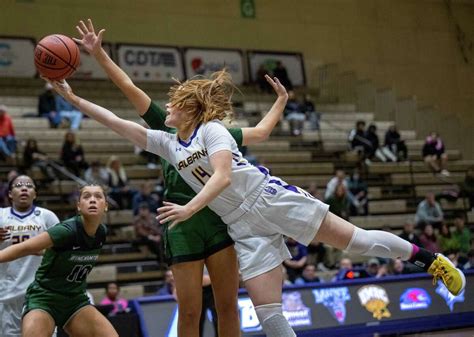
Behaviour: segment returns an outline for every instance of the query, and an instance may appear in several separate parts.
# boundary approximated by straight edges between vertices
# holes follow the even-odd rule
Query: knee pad
[[[367,231],[356,227],[351,240],[346,249],[349,252],[359,254],[365,256],[371,256],[385,258],[393,258],[391,259],[400,258],[406,260],[410,257],[412,249],[412,245],[408,242],[391,233],[385,232],[386,231],[371,230]]]
[[[254,307],[260,323],[264,331],[268,337],[296,337],[296,335],[286,319],[282,313],[282,305],[279,303],[272,303]]]

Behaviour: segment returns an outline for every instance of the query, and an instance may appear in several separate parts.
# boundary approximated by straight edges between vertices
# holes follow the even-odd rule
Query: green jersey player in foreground
[[[178,336],[193,337],[199,336],[199,326],[201,313],[203,265],[206,265],[210,275],[217,311],[219,335],[229,337],[240,336],[237,300],[238,282],[238,269],[234,243],[227,233],[227,227],[220,217],[206,207],[178,226],[171,228],[164,224],[165,253],[176,283],[177,297],[179,307],[178,324]],[[151,128],[171,132],[177,131],[165,125],[166,112],[154,103],[149,96],[134,84],[127,74],[114,63],[101,46],[103,30],[96,35],[92,22],[88,20],[87,25],[81,21],[78,27],[82,39],[76,39],[98,62],[110,78],[119,88],[133,105],[138,115],[144,119]],[[286,103],[287,94],[285,88],[276,80],[266,78],[278,96],[277,100],[265,117],[253,128],[233,128],[228,130],[239,146],[257,143],[266,140],[281,117]],[[174,166],[161,159],[166,188],[165,195],[166,201],[183,205],[189,202],[196,194],[180,176]]]
[[[87,185],[81,188],[77,208],[79,215],[60,223],[43,233],[21,243],[9,247],[0,251],[0,263],[8,262],[46,249],[43,259],[32,284],[28,287],[23,311],[22,332],[22,337],[47,337],[51,336],[56,326],[62,326],[71,337],[113,337],[118,335],[108,320],[96,309],[90,304],[86,291],[86,277],[96,263],[102,246],[105,241],[107,231],[105,225],[101,224],[102,218],[108,207],[104,191],[101,186],[93,185]]]

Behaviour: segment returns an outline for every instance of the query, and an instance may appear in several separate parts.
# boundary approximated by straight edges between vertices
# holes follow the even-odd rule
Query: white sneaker
[[[444,169],[440,172],[441,175],[449,177],[450,176],[450,172],[448,170]]]

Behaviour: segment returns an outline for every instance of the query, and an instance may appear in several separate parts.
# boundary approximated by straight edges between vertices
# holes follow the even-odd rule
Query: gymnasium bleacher
[[[308,124],[302,135],[297,137],[290,136],[288,122],[282,121],[267,142],[249,147],[250,152],[275,175],[279,176],[287,182],[305,188],[315,182],[322,192],[337,167],[350,171],[355,165],[355,157],[347,152],[347,136],[357,120],[376,123],[381,139],[392,121],[380,121],[372,112],[358,112],[355,104],[345,103],[317,103],[317,109],[322,114],[320,131],[311,131]],[[450,176],[441,179],[430,172],[421,159],[422,135],[417,135],[414,130],[405,129],[400,132],[408,145],[410,161],[398,163],[373,163],[363,175],[369,186],[369,215],[350,217],[353,223],[364,228],[376,229],[389,228],[395,233],[399,233],[406,220],[413,220],[417,205],[427,192],[439,193],[464,180],[466,170],[473,165],[474,161],[463,160],[461,152],[451,146],[448,150]],[[108,281],[119,281],[122,285],[122,295],[131,298],[156,292],[163,279],[163,267],[156,263],[157,258],[147,249],[131,243],[134,238],[134,231],[131,225],[133,217],[131,210],[112,210],[107,215],[106,223],[109,227],[108,243],[104,248],[97,267],[90,274],[88,280],[92,294],[97,301],[104,293],[102,287]],[[42,91],[43,81],[36,79],[0,79],[0,103],[7,105],[8,113],[12,116],[19,142],[18,153],[21,162],[23,142],[30,138],[35,138],[41,150],[46,152],[51,159],[58,159],[66,129],[50,129],[47,119],[36,117],[37,96]],[[144,158],[135,154],[133,145],[91,119],[85,119],[77,135],[84,149],[87,162],[101,160],[104,164],[110,155],[118,155],[125,167],[132,186],[137,187],[146,179],[158,179],[161,173],[159,169],[148,169]],[[120,116],[133,120],[138,120],[132,107],[115,87],[107,81],[73,81],[71,85],[77,93],[112,110]],[[274,97],[270,95],[262,95],[250,88],[242,88],[243,95],[236,95],[236,126],[253,125],[272,104]],[[74,181],[64,179],[42,188],[38,192],[38,203],[56,212],[60,218],[73,214],[74,208],[66,199],[78,187]],[[161,101],[166,99],[167,85],[145,83],[140,85],[150,96]],[[441,201],[448,218],[457,211],[467,211],[467,200],[460,199],[455,202]],[[13,167],[0,161],[0,171],[3,176]],[[40,181],[43,177],[39,171],[33,171],[32,176]],[[474,220],[474,214],[469,211],[469,223]],[[352,257],[356,263],[363,261],[360,257]]]

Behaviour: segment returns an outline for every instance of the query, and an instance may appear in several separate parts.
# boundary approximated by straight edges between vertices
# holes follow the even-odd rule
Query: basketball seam
[[[55,53],[50,49],[44,46],[43,44],[39,43],[38,45],[45,49],[56,57],[75,70],[76,70],[76,68],[68,62],[66,61],[61,57]],[[62,40],[61,42],[63,42]],[[69,50],[68,51],[69,53]]]
[[[71,52],[69,49],[69,47],[63,40],[59,35],[54,35],[54,37],[61,41],[61,43],[66,47],[67,53],[68,51],[70,61],[72,61],[72,57]],[[74,70],[76,70],[74,66],[70,65]],[[76,54],[76,59],[77,57],[77,52]]]

